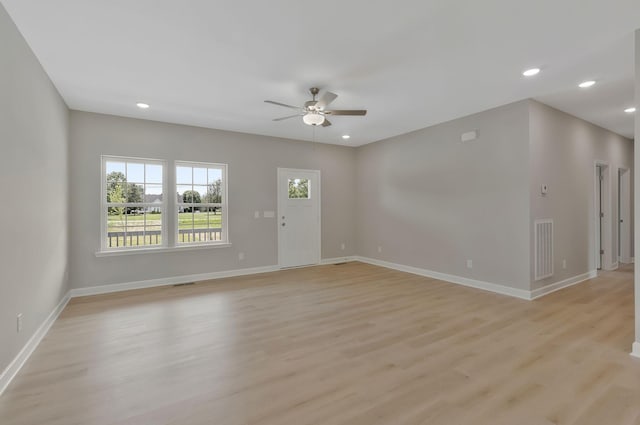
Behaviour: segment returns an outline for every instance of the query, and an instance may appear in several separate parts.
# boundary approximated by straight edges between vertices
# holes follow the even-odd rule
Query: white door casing
[[[321,255],[321,219],[320,215],[321,197],[321,178],[319,170],[306,170],[277,168],[277,179],[278,213],[277,219],[278,233],[278,260],[280,268],[296,267],[319,263]],[[290,197],[289,188],[292,184],[294,193]]]
[[[617,221],[613,215],[611,172],[611,168],[606,161],[596,160],[594,164],[594,215],[593,213],[595,235],[594,236],[594,262],[597,268],[605,270],[610,270],[616,267],[617,249],[613,242],[613,237]],[[601,255],[600,250],[604,251]]]
[[[630,207],[631,203],[631,191],[630,186],[631,174],[629,169],[621,168],[619,170],[619,228],[619,253],[618,253],[620,261],[624,263],[631,263],[631,211]]]
[[[595,212],[595,225],[596,231],[595,235],[596,239],[595,248],[596,267],[598,270],[602,269],[603,245],[603,237],[602,220],[603,222],[602,187],[603,173],[601,165],[596,165],[595,172],[596,170],[595,180],[595,203],[596,207]]]

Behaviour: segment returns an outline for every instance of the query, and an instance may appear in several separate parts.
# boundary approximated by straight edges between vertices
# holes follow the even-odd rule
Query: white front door
[[[320,171],[314,170],[299,170],[278,168],[278,255],[280,268],[294,267],[319,263],[321,254],[320,229]]]

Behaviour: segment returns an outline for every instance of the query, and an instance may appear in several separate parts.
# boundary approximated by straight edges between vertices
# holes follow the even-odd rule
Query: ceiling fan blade
[[[325,118],[324,123],[323,121],[322,127],[327,127],[332,125],[330,121]]]
[[[297,117],[305,115],[303,114],[297,114],[295,115],[287,116],[279,118],[273,119],[273,121],[282,121],[288,119]]]
[[[337,95],[333,93],[329,92],[325,92],[315,105],[316,109],[322,110],[325,108],[337,98]]]
[[[267,100],[266,100],[263,102],[272,104],[289,108],[293,109],[297,109],[302,110],[303,108],[296,106],[294,106],[278,102]]]
[[[358,116],[362,116],[366,115],[367,111],[368,110],[328,110],[324,111],[325,114],[336,115],[345,115]]]

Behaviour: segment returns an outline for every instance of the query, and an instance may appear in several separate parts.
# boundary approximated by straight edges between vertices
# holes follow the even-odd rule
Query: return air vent
[[[543,219],[534,221],[535,233],[534,252],[535,280],[538,281],[552,276],[554,272],[553,267],[553,220],[549,219]]]

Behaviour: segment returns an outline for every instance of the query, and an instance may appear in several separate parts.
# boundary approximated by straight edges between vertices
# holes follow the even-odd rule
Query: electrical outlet
[[[379,254],[380,253],[382,252],[382,246],[378,246],[377,250]]]
[[[474,268],[473,267],[473,264],[472,260],[468,259],[466,262],[466,267],[470,269]]]
[[[565,269],[567,268],[567,264],[566,259],[563,259],[562,262],[562,268]]]
[[[341,250],[345,250],[346,246],[345,243],[342,243],[341,246]]]
[[[22,318],[23,320],[23,314],[21,313],[17,315],[16,322],[16,330],[19,334],[20,333],[22,329],[23,323]]]
[[[238,255],[239,260],[241,261],[245,259],[245,254],[242,252],[241,251]]]

